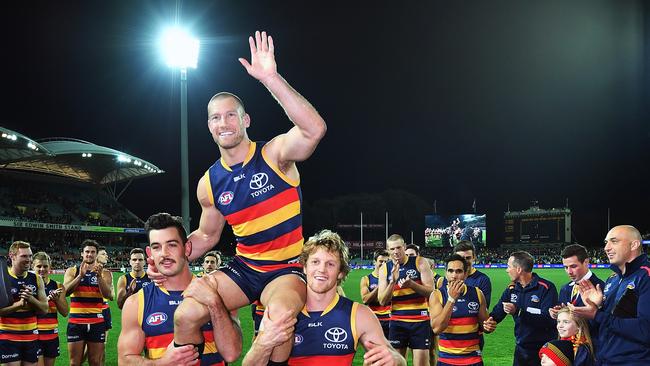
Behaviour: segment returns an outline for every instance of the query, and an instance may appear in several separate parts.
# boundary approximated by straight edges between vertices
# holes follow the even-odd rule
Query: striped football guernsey
[[[147,275],[145,271],[141,276],[136,276],[133,272],[129,272],[124,275],[126,280],[126,284],[128,287],[135,278],[136,285],[135,289],[132,293],[137,293],[141,288],[145,286],[151,282],[151,280]]]
[[[70,304],[69,323],[76,324],[96,324],[104,322],[102,311],[103,307],[103,297],[98,286],[99,275],[95,272],[87,271],[85,275],[70,297]],[[79,266],[75,266],[75,276],[79,270]]]
[[[23,341],[34,341],[38,340],[37,320],[35,311],[30,309],[22,309],[0,317],[0,340]],[[7,269],[8,278],[10,279],[11,295],[14,303],[20,299],[19,294],[24,285],[30,289],[33,295],[37,297],[38,289],[37,275],[31,272],[26,272],[21,277],[16,276]]]
[[[231,167],[221,159],[214,163],[205,174],[208,192],[212,202],[232,227],[237,243],[236,258],[258,272],[266,272],[291,267],[300,267],[298,260],[303,244],[301,206],[302,196],[298,180],[292,180],[279,170],[266,156],[264,150],[264,142],[251,142],[249,151],[244,161]]]
[[[369,307],[381,322],[389,321],[391,317],[391,309],[392,305],[388,304],[383,306],[376,300],[367,304]],[[367,286],[368,291],[372,291],[378,287],[378,277],[377,277],[371,273],[366,276],[368,279],[368,288]]]
[[[407,288],[401,288],[398,284],[399,280],[408,276],[418,284],[422,285],[421,274],[418,269],[418,265],[423,258],[419,256],[415,257],[408,257],[406,263],[400,265],[399,272],[399,278],[395,283],[393,289],[391,316],[391,321],[416,322],[429,321],[428,304],[427,298],[416,293],[413,289]],[[392,276],[393,262],[388,260],[386,269],[389,282]]]
[[[173,342],[174,332],[173,314],[176,309],[183,299],[182,291],[168,291],[163,286],[145,286],[136,294],[138,301],[138,321],[145,335],[145,354],[148,359],[158,359],[163,356],[169,344]],[[218,352],[215,343],[211,323],[207,323],[201,328],[205,342],[203,354],[201,356],[201,366],[225,365],[224,360]]]
[[[58,311],[54,300],[48,300],[48,310],[46,314],[37,314],[37,326],[39,333],[38,339],[44,341],[58,338]],[[63,285],[51,279],[48,279],[48,281],[45,285],[45,294],[48,296]]]
[[[438,345],[438,360],[445,363],[455,365],[470,365],[482,362],[480,347],[479,326],[479,313],[480,307],[486,303],[482,293],[478,288],[468,285],[464,285],[462,294],[458,296],[454,305],[452,314],[447,327],[439,336]],[[434,291],[434,298],[444,306],[448,300],[447,285]]]
[[[355,321],[357,309],[359,304],[337,294],[331,303],[323,312],[307,312],[306,307],[298,316],[298,321],[295,328],[295,341],[288,364],[292,366],[310,366],[319,365],[336,366],[351,365],[355,354],[358,340]]]

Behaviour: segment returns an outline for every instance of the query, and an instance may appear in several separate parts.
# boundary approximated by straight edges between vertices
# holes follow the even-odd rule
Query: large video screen
[[[467,240],[472,242],[478,248],[486,245],[486,214],[461,214],[457,215],[425,215],[425,245],[431,247],[452,247],[458,242],[462,240]]]

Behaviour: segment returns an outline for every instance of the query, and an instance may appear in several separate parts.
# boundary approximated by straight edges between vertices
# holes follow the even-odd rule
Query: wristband
[[[448,302],[451,302],[452,304],[456,302],[456,299],[452,297],[449,296],[448,298]]]

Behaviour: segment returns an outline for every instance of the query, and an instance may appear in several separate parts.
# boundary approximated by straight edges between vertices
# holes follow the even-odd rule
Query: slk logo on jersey
[[[329,329],[325,332],[325,338],[329,341],[335,343],[339,343],[344,342],[347,338],[347,332],[343,329],[338,327],[334,327]]]
[[[167,314],[166,314],[162,312],[157,312],[150,315],[149,316],[146,321],[148,325],[153,326],[161,325],[162,324],[166,322],[167,318]]]
[[[233,180],[235,182],[236,182],[240,180],[245,178],[245,174],[243,173],[242,173],[239,175],[234,177]]]
[[[220,205],[227,205],[231,203],[234,197],[234,195],[232,191],[226,191],[222,193],[221,194],[218,200]]]
[[[255,190],[261,189],[261,188],[265,187],[268,182],[268,175],[265,173],[257,173],[252,176],[250,181],[249,184],[250,189]]]
[[[468,306],[469,310],[473,311],[477,311],[479,307],[479,304],[477,302],[473,302],[473,301],[469,303],[468,302]]]

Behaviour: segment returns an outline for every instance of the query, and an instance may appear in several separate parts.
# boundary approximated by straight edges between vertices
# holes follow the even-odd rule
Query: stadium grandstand
[[[117,201],[133,180],[165,173],[159,167],[147,161],[120,151],[81,140],[68,138],[49,138],[36,140],[14,131],[0,127],[0,239],[3,252],[15,240],[25,240],[32,243],[37,250],[42,249],[53,254],[54,268],[61,269],[79,258],[77,244],[87,238],[97,239],[108,248],[111,261],[108,267],[119,268],[124,261],[128,261],[128,250],[145,242],[142,220]]]

